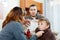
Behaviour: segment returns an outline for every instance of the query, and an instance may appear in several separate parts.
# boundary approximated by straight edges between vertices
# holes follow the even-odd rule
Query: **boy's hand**
[[[36,36],[39,37],[43,35],[44,31],[40,31],[36,33]]]

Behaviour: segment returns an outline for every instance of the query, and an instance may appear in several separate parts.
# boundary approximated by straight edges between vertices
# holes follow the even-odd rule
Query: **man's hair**
[[[29,6],[29,10],[30,8],[31,7],[35,6],[37,5],[33,4]]]

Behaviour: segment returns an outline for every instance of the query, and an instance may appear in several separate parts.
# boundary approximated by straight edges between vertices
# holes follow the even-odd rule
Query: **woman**
[[[9,13],[3,23],[1,32],[0,33],[0,40],[27,40],[24,34],[22,25],[23,23],[23,22],[22,9],[18,7],[14,7]],[[43,34],[43,31],[36,33],[35,35],[30,38],[30,40],[37,40],[35,39]]]

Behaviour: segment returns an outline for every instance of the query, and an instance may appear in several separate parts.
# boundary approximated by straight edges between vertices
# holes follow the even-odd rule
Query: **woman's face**
[[[38,26],[40,27],[37,27],[41,30],[45,30],[50,27],[48,26],[50,25],[47,25],[46,21],[40,21]]]

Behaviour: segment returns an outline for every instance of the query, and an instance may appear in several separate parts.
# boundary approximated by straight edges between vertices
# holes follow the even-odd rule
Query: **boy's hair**
[[[50,27],[50,23],[48,19],[46,18],[40,18],[38,21],[38,25],[40,21],[46,21],[47,25],[49,25],[49,29]]]

